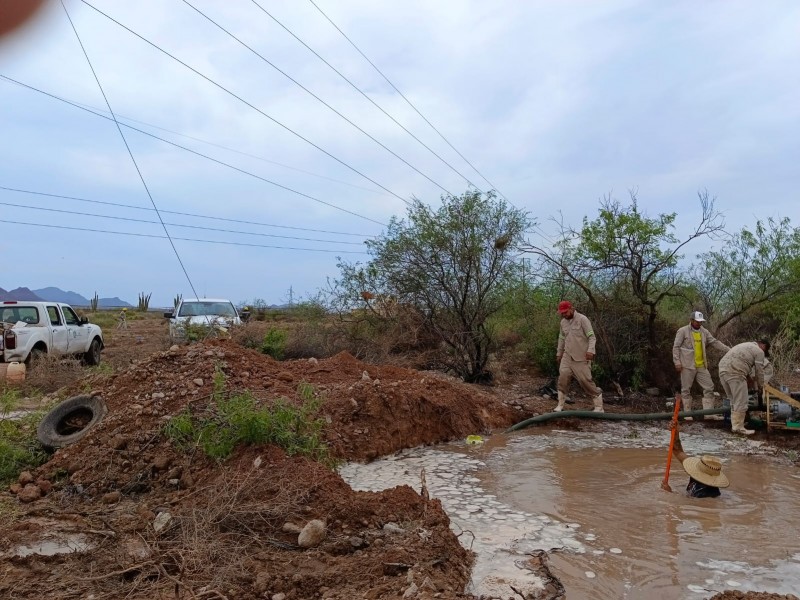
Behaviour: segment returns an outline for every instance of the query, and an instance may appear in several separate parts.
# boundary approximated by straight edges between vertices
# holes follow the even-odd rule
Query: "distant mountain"
[[[6,291],[0,288],[0,301],[7,300],[30,301],[40,301],[43,299],[28,288],[24,287],[20,287],[13,290]]]
[[[10,291],[0,288],[0,301],[7,300],[30,301],[39,301],[60,302],[81,307],[87,307],[91,304],[90,300],[77,292],[69,291],[64,291],[56,287],[48,287],[35,290],[31,290],[25,287],[20,287]],[[132,307],[133,305],[117,297],[98,298],[98,306],[107,308],[120,307]]]
[[[116,297],[111,298],[99,298],[98,306],[103,307],[132,307],[133,305]]]
[[[79,306],[90,306],[90,300],[75,292],[71,291],[66,292],[56,287],[47,287],[40,289],[34,290],[34,293],[38,295],[42,300],[53,302],[61,302],[72,305]]]

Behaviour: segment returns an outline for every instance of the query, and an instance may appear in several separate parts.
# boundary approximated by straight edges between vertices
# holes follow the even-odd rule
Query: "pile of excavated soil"
[[[798,597],[792,594],[778,594],[759,592],[745,592],[733,590],[722,592],[713,596],[710,600],[800,600]]]
[[[308,382],[322,400],[319,414],[326,424],[324,434],[333,456],[343,459],[369,459],[404,448],[450,440],[508,425],[519,419],[519,411],[480,389],[443,376],[399,368],[367,365],[344,353],[325,360],[278,361],[231,343],[218,341],[171,349],[157,354],[108,379],[95,379],[91,393],[105,399],[109,414],[74,445],[54,452],[50,461],[25,478],[26,488],[12,487],[26,500],[0,540],[0,597],[27,598],[322,598],[462,597],[472,559],[449,528],[449,521],[438,500],[428,498],[422,482],[417,491],[405,486],[378,493],[353,492],[336,473],[311,460],[288,456],[276,447],[244,447],[220,464],[196,452],[179,451],[162,432],[167,419],[188,408],[201,413],[211,401],[215,372],[224,373],[227,392],[248,390],[264,405],[281,398],[300,404],[298,385]],[[302,548],[298,531],[314,521],[324,522],[322,539]],[[66,554],[18,556],[31,548],[68,543],[81,551]]]

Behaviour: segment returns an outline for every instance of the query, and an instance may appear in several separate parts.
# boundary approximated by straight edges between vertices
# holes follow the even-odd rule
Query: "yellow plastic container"
[[[26,372],[26,367],[25,363],[15,362],[4,364],[0,364],[0,379],[4,379],[10,383],[20,383],[25,380]]]

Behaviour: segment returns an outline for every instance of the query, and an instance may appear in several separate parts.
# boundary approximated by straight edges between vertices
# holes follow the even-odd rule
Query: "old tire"
[[[99,365],[101,360],[101,351],[102,347],[99,339],[95,337],[92,341],[88,350],[83,357],[84,362],[88,365],[93,366]]]
[[[47,449],[56,449],[68,446],[83,438],[90,430],[102,420],[107,413],[107,406],[100,396],[75,396],[60,403],[44,416],[37,427],[37,437],[40,443]]]

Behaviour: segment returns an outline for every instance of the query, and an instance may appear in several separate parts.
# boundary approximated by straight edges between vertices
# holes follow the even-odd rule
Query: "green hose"
[[[535,424],[561,418],[588,418],[593,419],[616,420],[646,421],[653,420],[670,420],[674,417],[674,412],[650,413],[638,413],[628,414],[587,411],[563,411],[542,414],[530,418],[516,424],[505,431],[507,433],[519,430]],[[716,408],[681,412],[678,417],[696,417],[709,415],[730,413],[730,408]]]

